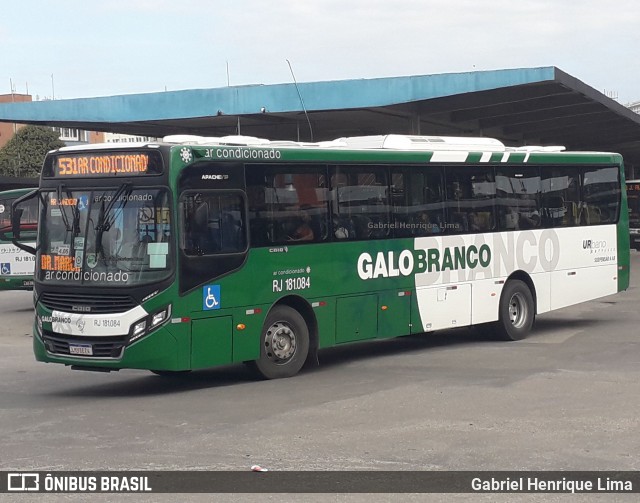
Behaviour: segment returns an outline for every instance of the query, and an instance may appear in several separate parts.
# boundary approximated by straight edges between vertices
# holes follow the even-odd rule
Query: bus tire
[[[527,284],[519,280],[509,280],[506,284],[502,292],[499,308],[499,319],[495,326],[495,331],[501,340],[515,341],[524,339],[528,334],[533,324],[535,317],[535,309],[533,296]]]
[[[304,319],[300,313],[289,306],[280,305],[273,308],[268,315],[264,323],[260,341],[261,346],[259,359],[254,362],[254,366],[261,376],[267,379],[273,379],[290,377],[298,373],[306,361],[309,350],[309,329]]]

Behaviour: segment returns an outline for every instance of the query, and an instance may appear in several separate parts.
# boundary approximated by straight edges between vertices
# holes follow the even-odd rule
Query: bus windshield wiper
[[[95,230],[100,233],[100,237],[103,232],[108,232],[115,221],[116,215],[109,216],[117,200],[124,194],[125,195],[121,209],[121,212],[128,201],[128,196],[132,191],[131,183],[124,183],[119,187],[106,207],[104,205],[104,194],[103,194],[100,212],[97,225],[96,225]]]
[[[132,191],[131,183],[123,183],[116,191],[105,208],[105,192],[101,200],[101,204],[97,224],[95,228],[96,233],[96,253],[104,255],[104,249],[102,241],[104,232],[108,232],[115,221],[116,215],[110,217],[110,213],[116,202],[123,194],[125,195],[121,211],[122,211],[128,200],[128,196]]]
[[[57,204],[61,212],[62,219],[65,226],[66,232],[72,232],[73,228],[69,222],[62,196],[63,185],[61,183],[57,188]],[[68,196],[70,191],[66,191]]]

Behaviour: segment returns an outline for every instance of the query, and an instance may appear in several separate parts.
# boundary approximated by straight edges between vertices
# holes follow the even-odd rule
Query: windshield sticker
[[[151,255],[165,255],[169,254],[168,243],[149,243],[147,246],[147,253]]]
[[[76,253],[74,260],[74,267],[78,269],[82,267],[83,259],[83,251],[79,250]]]
[[[149,267],[152,268],[166,268],[167,260],[166,255],[162,255],[150,254],[150,258]]]
[[[88,208],[88,196],[86,195],[82,195],[78,198],[78,202],[77,206],[78,210],[83,211],[87,210]]]
[[[167,264],[167,257],[169,250],[168,243],[147,243],[147,253],[150,257],[149,262],[149,267],[156,269],[162,268],[166,268]]]
[[[91,253],[87,254],[86,264],[89,268],[94,269],[97,265],[97,255],[94,253]]]
[[[57,254],[60,255],[65,256],[69,256],[70,254],[70,246],[65,244],[66,245],[59,245],[57,249]]]

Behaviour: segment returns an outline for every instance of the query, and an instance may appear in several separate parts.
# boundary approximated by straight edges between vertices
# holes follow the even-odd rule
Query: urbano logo
[[[39,491],[40,488],[39,483],[39,473],[8,473],[7,486],[8,491],[19,492],[24,492]]]
[[[586,249],[593,250],[606,248],[607,244],[608,243],[604,240],[592,240],[588,239],[590,240],[583,240],[583,249]]]

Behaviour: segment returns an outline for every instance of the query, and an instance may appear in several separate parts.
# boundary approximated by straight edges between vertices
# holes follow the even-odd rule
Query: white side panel
[[[539,274],[532,274],[531,278],[534,284],[536,295],[537,304],[536,308],[538,314],[549,312],[551,309],[551,273],[541,273]]]
[[[556,271],[551,274],[551,308],[556,309],[595,299],[603,296],[617,293],[617,265],[607,265],[598,267],[586,268],[578,268]]]
[[[433,309],[429,303],[437,300],[429,290],[450,285],[472,285],[472,319],[473,323],[496,321],[500,290],[493,291],[494,281],[504,280],[515,271],[521,271],[529,275],[535,286],[537,301],[537,313],[543,313],[566,306],[617,293],[617,242],[615,225],[597,226],[551,229],[521,230],[513,232],[489,233],[472,235],[428,236],[415,239],[416,265],[420,269],[415,274],[415,283],[423,325],[427,331],[427,324],[437,322],[439,327],[444,322],[433,318]],[[460,311],[470,307],[465,303],[459,306]]]
[[[498,317],[499,302],[502,290],[504,286],[504,282],[496,279],[478,281],[472,285],[472,324],[477,324],[497,321]]]
[[[471,284],[463,284],[419,289],[416,291],[419,309],[424,331],[430,331],[471,325]]]

